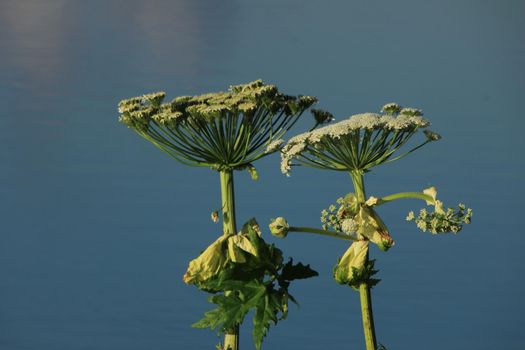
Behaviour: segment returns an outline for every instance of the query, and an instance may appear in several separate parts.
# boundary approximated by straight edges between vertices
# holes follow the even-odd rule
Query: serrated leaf
[[[310,265],[304,265],[300,263],[294,265],[291,257],[288,262],[283,266],[280,276],[282,280],[289,281],[299,279],[303,279],[318,276],[318,272],[317,272],[311,268],[310,269]]]
[[[223,310],[219,307],[218,308],[208,311],[205,313],[203,318],[193,324],[192,325],[193,328],[209,328],[213,330],[217,328],[220,324],[224,322],[224,314]]]
[[[256,308],[256,313],[253,319],[253,339],[257,350],[260,350],[262,342],[268,331],[271,323],[277,324],[278,321],[286,318],[288,309],[287,300],[287,293],[285,292],[273,290],[271,293],[266,294],[264,298],[262,298]]]

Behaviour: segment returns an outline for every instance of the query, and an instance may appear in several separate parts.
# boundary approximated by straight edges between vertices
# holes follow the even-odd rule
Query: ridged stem
[[[368,350],[376,350],[376,342],[374,324],[372,307],[372,303],[370,291],[368,284],[364,283],[359,286],[360,299],[362,316],[362,318],[366,348]],[[367,258],[368,261],[368,255]]]
[[[360,299],[365,342],[366,346],[366,350],[376,350],[376,340],[374,323],[373,318],[372,301],[369,283],[362,283],[359,287]],[[359,202],[364,204],[366,196],[363,178],[363,173],[359,171],[351,172],[352,179],[356,196]],[[369,259],[367,251],[365,266],[367,265]]]
[[[237,232],[236,225],[235,208],[234,185],[233,173],[232,170],[224,170],[220,172],[221,194],[222,202],[223,234],[231,234]],[[239,350],[239,327],[238,325],[232,329],[228,330],[224,333],[224,350]]]

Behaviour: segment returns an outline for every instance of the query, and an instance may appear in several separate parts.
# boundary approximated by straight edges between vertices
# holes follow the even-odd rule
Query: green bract
[[[206,166],[217,170],[234,169],[245,169],[252,162],[279,149],[280,144],[275,144],[297,120],[302,113],[317,101],[313,96],[291,96],[280,93],[276,86],[264,84],[261,79],[247,84],[233,86],[226,92],[211,93],[195,96],[182,96],[164,104],[165,92],[160,92],[124,100],[119,103],[120,121],[136,131],[140,135],[180,162],[192,166]]]

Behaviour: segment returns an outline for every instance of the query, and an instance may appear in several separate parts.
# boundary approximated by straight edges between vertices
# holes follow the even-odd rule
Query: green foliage
[[[374,268],[375,263],[375,259],[371,260],[367,260],[363,269],[358,270],[354,268],[354,278],[349,284],[353,289],[358,289],[360,284],[366,284],[370,287],[377,285],[380,281],[380,279],[374,278],[372,277],[380,271]]]
[[[319,274],[308,266],[300,263],[294,264],[291,258],[283,264],[282,252],[272,244],[267,244],[260,236],[257,224],[253,218],[246,223],[240,233],[247,236],[255,250],[254,254],[245,254],[245,259],[242,263],[230,261],[213,277],[195,284],[200,289],[214,294],[208,300],[217,307],[205,313],[203,318],[194,324],[193,327],[215,329],[222,333],[242,323],[249,310],[255,310],[253,321],[253,338],[256,348],[259,350],[271,324],[276,324],[281,320],[285,319],[288,313],[288,301],[296,302],[288,290],[291,281],[317,276]]]

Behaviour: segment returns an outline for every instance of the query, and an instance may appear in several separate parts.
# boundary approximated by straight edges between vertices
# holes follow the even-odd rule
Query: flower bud
[[[339,260],[333,271],[335,280],[340,284],[349,284],[351,285],[356,284],[356,273],[360,272],[364,269],[368,250],[368,241],[358,241],[352,243],[348,249]]]
[[[313,109],[312,108],[311,113],[314,117],[317,124],[323,124],[328,123],[334,120],[335,120],[334,116],[330,113],[326,111],[318,109]]]
[[[396,114],[400,112],[402,108],[399,104],[395,103],[388,103],[382,107],[381,112],[382,112],[388,115],[392,115]]]
[[[276,218],[272,220],[272,221],[269,226],[271,234],[277,237],[281,238],[285,238],[287,235],[289,231],[289,225],[285,218],[281,217]]]
[[[429,130],[425,130],[423,131],[428,140],[433,141],[437,141],[441,139],[442,138],[440,134],[433,132]]]
[[[341,223],[341,229],[343,233],[349,234],[357,232],[359,226],[355,220],[351,219],[344,219]]]

